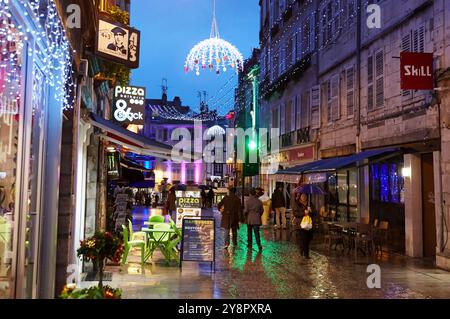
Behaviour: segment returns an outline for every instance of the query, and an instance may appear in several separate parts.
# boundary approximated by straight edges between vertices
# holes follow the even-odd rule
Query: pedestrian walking
[[[308,206],[308,202],[307,195],[301,193],[300,199],[298,205],[299,206],[297,214],[298,218],[301,219],[299,233],[300,231],[300,245],[301,255],[307,259],[311,258],[310,257],[310,244],[312,240],[313,236],[312,206]]]
[[[206,207],[207,195],[205,190],[203,189],[202,188],[201,192],[202,208],[205,208]]]
[[[158,206],[159,202],[159,196],[157,192],[154,197],[153,209],[154,208],[156,208]]]
[[[244,213],[246,217],[247,230],[248,238],[247,246],[250,250],[252,247],[253,232],[255,235],[256,242],[260,251],[262,248],[260,237],[261,216],[263,215],[264,210],[262,202],[259,199],[255,190],[251,188],[250,195],[245,205],[244,209]]]
[[[165,205],[167,212],[175,222],[176,218],[176,198],[175,187],[172,187],[169,191]]]
[[[221,228],[224,229],[225,235],[225,242],[224,249],[228,248],[230,244],[230,230],[232,234],[233,245],[236,249],[237,245],[237,231],[239,227],[240,216],[242,216],[242,208],[240,199],[236,195],[236,188],[229,188],[229,194],[224,197],[218,204],[218,208],[222,215],[221,222]]]
[[[283,192],[283,187],[280,183],[275,190],[272,195],[272,206],[275,212],[275,228],[281,228],[286,229],[286,203],[285,198]],[[280,221],[280,216],[281,218],[281,224]]]
[[[208,201],[208,207],[212,207],[213,203],[214,196],[214,192],[212,188],[211,188],[208,193],[207,195]]]

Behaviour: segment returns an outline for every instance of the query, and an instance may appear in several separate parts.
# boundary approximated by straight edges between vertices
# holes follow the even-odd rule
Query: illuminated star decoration
[[[200,42],[193,47],[186,58],[185,65],[185,72],[187,73],[195,70],[197,76],[200,75],[200,69],[204,70],[209,69],[210,71],[215,70],[216,74],[220,74],[221,70],[225,72],[227,71],[227,66],[235,70],[236,74],[243,69],[243,57],[236,47],[224,40],[220,39],[218,29],[216,18],[216,5],[214,0],[214,4],[213,17],[211,29],[210,38]]]

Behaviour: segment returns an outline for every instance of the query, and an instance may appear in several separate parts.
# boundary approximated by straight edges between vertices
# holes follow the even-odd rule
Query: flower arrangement
[[[109,232],[96,232],[93,236],[83,241],[80,241],[80,246],[77,251],[77,256],[82,256],[84,261],[91,261],[98,266],[99,283],[98,287],[102,289],[103,283],[103,274],[106,260],[108,259],[114,262],[119,262],[124,250],[124,246],[122,240],[118,237],[113,235]]]
[[[75,289],[75,285],[70,284],[65,286],[59,298],[66,299],[121,299],[121,295],[122,293],[121,289],[115,289],[109,286],[99,287],[94,286],[89,288],[81,289]]]

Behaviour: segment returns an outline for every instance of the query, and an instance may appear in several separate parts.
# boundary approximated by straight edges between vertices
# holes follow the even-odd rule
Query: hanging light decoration
[[[228,68],[232,69],[237,73],[243,70],[243,57],[237,48],[228,42],[220,38],[216,18],[216,2],[214,1],[213,17],[211,29],[210,38],[202,41],[195,45],[190,51],[185,62],[185,72],[195,71],[197,76],[200,75],[200,70],[204,70],[208,69],[214,72],[219,75],[221,71],[226,72]]]

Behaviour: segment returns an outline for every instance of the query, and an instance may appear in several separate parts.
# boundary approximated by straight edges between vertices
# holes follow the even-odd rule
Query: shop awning
[[[295,166],[287,169],[278,171],[276,174],[279,175],[291,175],[306,173],[314,173],[332,171],[357,165],[357,163],[366,159],[387,154],[391,157],[399,155],[402,151],[398,148],[384,148],[386,149],[381,149],[366,151],[355,154],[349,156],[332,158],[320,160],[300,165]]]
[[[147,169],[139,164],[139,163],[133,161],[125,158],[121,158],[120,161],[120,165],[129,169],[136,170],[143,172],[150,172],[153,170],[151,169]]]
[[[93,125],[103,130],[104,132],[103,138],[114,143],[125,146],[133,152],[139,154],[148,155],[165,159],[170,159],[172,147],[169,145],[161,143],[130,131],[120,126],[109,120],[107,120],[91,112],[89,122]]]

